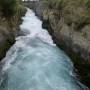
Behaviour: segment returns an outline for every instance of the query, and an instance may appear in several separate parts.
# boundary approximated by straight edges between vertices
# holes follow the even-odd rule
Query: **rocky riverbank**
[[[77,69],[76,71],[78,74],[81,81],[89,87],[90,87],[90,24],[87,24],[76,27],[74,23],[69,23],[71,22],[69,18],[68,18],[69,16],[65,18],[63,18],[62,14],[61,16],[58,10],[56,9],[52,9],[47,7],[43,2],[44,1],[39,1],[41,2],[35,2],[38,4],[31,5],[35,6],[34,9],[36,13],[36,14],[39,18],[43,20],[43,28],[47,28],[51,35],[52,35],[53,39],[57,45],[65,51],[71,58],[74,63],[76,69]],[[74,17],[72,18],[76,19],[79,17]],[[79,9],[81,8],[77,8]],[[78,10],[80,11],[82,10]],[[78,30],[79,29],[81,30]]]
[[[15,16],[15,20],[14,18],[11,22],[7,21],[5,18],[1,18],[0,16],[0,60],[5,56],[7,51],[12,45],[15,41],[15,35],[16,37],[18,30],[19,32],[19,26],[22,20],[21,21],[21,17],[25,14],[26,10],[25,7],[23,7],[18,14],[18,15]],[[10,23],[11,23],[11,24],[10,25]]]

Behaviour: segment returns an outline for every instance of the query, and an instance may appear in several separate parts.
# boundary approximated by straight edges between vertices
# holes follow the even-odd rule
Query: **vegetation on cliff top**
[[[12,17],[16,12],[16,8],[17,4],[16,0],[0,0],[0,10],[2,14],[2,16],[3,16],[7,18]]]
[[[64,17],[64,22],[68,24],[68,25],[72,25],[73,23],[73,27],[74,26],[76,30],[78,30],[85,26],[85,25],[90,24],[90,0],[43,0],[46,5],[50,8],[55,10],[59,10],[57,11],[62,14],[59,15],[63,14],[62,15],[63,19]]]
[[[1,23],[4,19],[5,23],[7,20],[8,25],[15,26],[18,22],[21,16],[21,15],[25,10],[25,9],[21,1],[22,0],[0,0],[0,15],[1,19],[0,17],[1,21],[0,19]],[[13,23],[13,21],[14,21],[14,22]]]

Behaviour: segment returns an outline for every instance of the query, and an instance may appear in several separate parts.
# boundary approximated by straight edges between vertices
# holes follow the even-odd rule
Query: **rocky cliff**
[[[72,14],[73,13],[72,15],[69,11],[67,13],[65,10],[65,17],[63,13],[59,13],[64,11],[62,9],[61,11],[55,8],[51,8],[49,7],[40,0],[41,1],[37,2],[36,1],[37,5],[35,5],[34,9],[36,13],[36,14],[39,18],[43,20],[43,28],[47,28],[51,35],[52,35],[53,39],[57,45],[67,53],[71,58],[74,63],[76,69],[77,69],[76,71],[78,74],[81,81],[89,87],[90,81],[90,22],[89,24],[90,20],[89,18],[86,17],[88,17],[86,13],[88,12],[82,12],[84,11],[82,10],[86,11],[83,9],[87,9],[86,8],[82,8],[79,4],[80,7],[77,8],[76,6],[71,8],[68,7],[68,11],[70,9],[70,12],[72,8],[73,10]],[[83,16],[84,15],[86,16]]]
[[[19,25],[21,22],[21,17],[25,14],[26,10],[26,8],[24,7],[20,9],[17,15],[15,15],[14,19],[13,19],[10,21],[9,21],[4,18],[0,16],[0,60],[5,56],[7,51],[15,41],[15,37],[17,33],[19,30]]]

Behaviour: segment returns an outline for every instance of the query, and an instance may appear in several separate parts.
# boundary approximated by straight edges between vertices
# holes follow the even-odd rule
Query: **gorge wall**
[[[26,8],[23,6],[24,7],[20,8],[19,12],[13,17],[15,18],[10,21],[6,20],[3,16],[2,18],[0,14],[0,61],[3,57],[4,59],[4,55],[5,56],[7,51],[12,45],[15,41],[15,37],[18,33],[16,32],[19,32],[19,25],[21,22],[22,21],[21,18],[25,13],[26,12]]]
[[[34,12],[35,10],[37,16],[42,20],[43,20],[43,28],[47,28],[49,32],[52,36],[52,37],[56,44],[66,52],[71,58],[74,63],[76,69],[77,69],[76,71],[78,74],[81,81],[89,87],[90,87],[90,24],[83,23],[77,26],[76,26],[74,22],[72,22],[72,18],[74,20],[78,20],[80,18],[82,19],[80,15],[80,17],[76,16],[71,18],[69,18],[68,14],[64,19],[63,14],[59,13],[62,12],[56,9],[48,8],[48,6],[43,3],[44,2],[40,0],[40,1],[35,4],[30,5],[28,2],[28,4],[30,8],[34,9]],[[77,8],[76,13],[79,12],[81,13],[82,12],[82,8]],[[80,22],[79,20],[78,22]]]

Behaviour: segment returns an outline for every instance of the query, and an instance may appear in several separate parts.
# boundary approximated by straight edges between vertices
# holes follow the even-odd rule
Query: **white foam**
[[[32,10],[28,9],[27,8],[27,12],[25,16],[26,17],[21,18],[23,19],[23,21],[22,25],[20,25],[21,30],[26,30],[31,33],[28,34],[32,37],[37,37],[41,39],[43,41],[51,45],[55,45],[54,46],[56,45],[54,44],[52,39],[47,30],[43,29],[42,28],[42,22],[36,17],[34,12]]]

